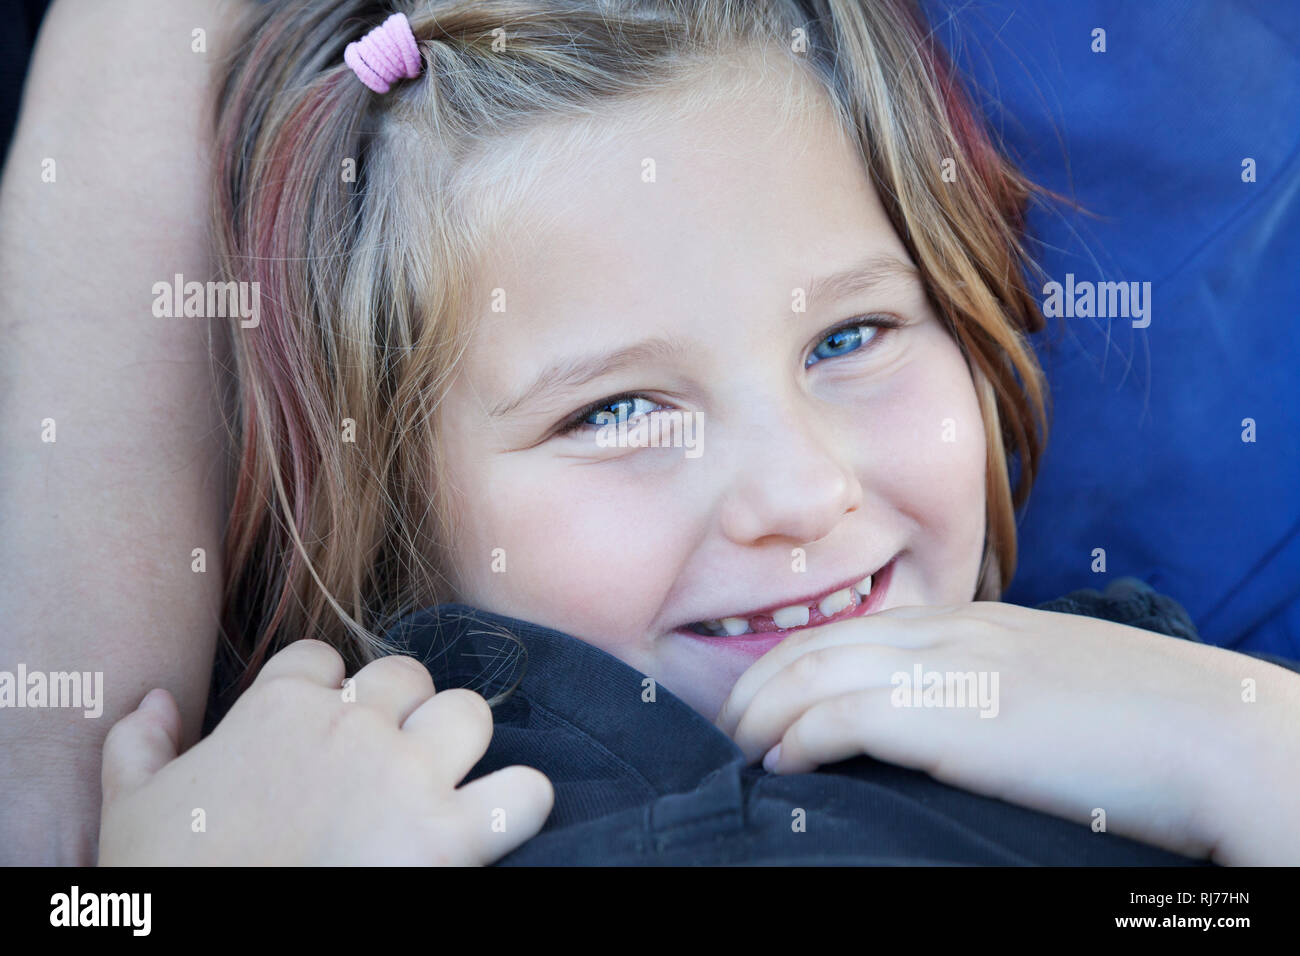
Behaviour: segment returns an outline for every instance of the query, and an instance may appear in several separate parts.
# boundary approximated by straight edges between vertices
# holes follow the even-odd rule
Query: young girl
[[[1268,662],[1112,621],[996,603],[1015,566],[1015,508],[1026,499],[1043,446],[1043,384],[1025,336],[1042,328],[1021,236],[1031,186],[996,152],[910,4],[715,0],[609,3],[433,2],[404,5],[348,0],[263,8],[221,88],[214,218],[226,278],[256,290],[259,322],[232,324],[239,382],[239,480],[229,536],[228,626],[247,691],[213,736],[177,761],[165,740],[141,749],[140,734],[175,724],[161,696],[118,726],[105,749],[104,859],[130,860],[129,846],[203,859],[188,833],[157,824],[159,809],[227,803],[229,858],[302,859],[313,838],[267,851],[278,805],[248,796],[258,778],[354,781],[311,791],[318,826],[363,815],[378,786],[416,775],[403,733],[440,731],[440,796],[448,861],[493,860],[533,835],[551,806],[546,783],[518,768],[452,789],[487,749],[481,710],[453,726],[428,715],[455,706],[390,654],[415,649],[404,615],[451,602],[528,650],[558,638],[592,648],[551,667],[523,700],[620,721],[593,743],[630,777],[647,778],[636,749],[660,733],[658,763],[683,761],[702,719],[774,774],[799,774],[865,754],[952,785],[1191,856],[1232,863],[1300,861],[1296,782],[1300,678]],[[981,707],[921,692],[929,674],[975,676]],[[634,724],[636,708],[662,702],[694,713],[685,723]],[[485,813],[503,808],[527,821],[486,839]],[[577,822],[576,800],[556,790],[559,823]],[[668,776],[647,790],[660,795],[702,778]],[[397,837],[357,853],[385,860]],[[636,440],[652,419],[668,443]],[[360,666],[349,701],[343,668]]]

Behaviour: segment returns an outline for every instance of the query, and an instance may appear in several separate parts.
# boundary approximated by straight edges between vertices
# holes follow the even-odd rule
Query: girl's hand
[[[538,833],[550,811],[554,794],[548,778],[530,767],[511,766],[455,789],[487,749],[493,730],[491,711],[481,696],[462,688],[436,693],[429,672],[413,658],[392,655],[361,668],[343,699],[344,661],[330,646],[315,640],[299,640],[274,656],[211,735],[179,757],[180,716],[170,694],[156,690],[110,730],[104,747],[102,820],[99,849],[100,865],[334,865],[338,864],[475,865],[493,862]]]
[[[769,771],[799,773],[862,754],[921,771],[952,785],[1090,825],[1104,811],[1107,830],[1191,856],[1229,863],[1300,863],[1300,678],[1290,671],[1242,654],[1097,619],[987,601],[951,607],[904,607],[797,632],[757,661],[738,681],[715,721],[753,761],[767,753]],[[971,674],[964,705],[953,695],[925,698],[926,672]],[[917,668],[923,673],[921,686],[912,691]]]

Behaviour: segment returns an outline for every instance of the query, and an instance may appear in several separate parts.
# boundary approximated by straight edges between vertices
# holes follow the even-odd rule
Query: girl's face
[[[902,605],[961,604],[974,596],[985,531],[985,436],[970,369],[929,305],[921,282],[853,149],[839,137],[829,104],[789,125],[779,120],[782,85],[776,89],[708,107],[692,117],[604,138],[583,153],[542,151],[527,209],[509,222],[477,279],[491,306],[481,316],[442,411],[442,451],[448,474],[458,601],[576,635],[652,677],[711,720],[753,660],[794,629]],[[633,447],[640,416],[659,420],[661,442],[672,442],[675,416],[684,447]],[[605,447],[619,431],[601,424],[626,420],[627,446]],[[874,575],[867,599],[854,588]]]

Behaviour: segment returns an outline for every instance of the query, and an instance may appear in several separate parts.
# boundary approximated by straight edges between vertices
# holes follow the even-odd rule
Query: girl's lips
[[[748,656],[759,657],[794,632],[873,613],[881,607],[887,595],[897,555],[873,575],[870,594],[864,598],[858,597],[857,603],[829,617],[823,616],[815,605],[810,610],[810,621],[805,625],[756,631],[736,636],[709,636],[684,628],[677,628],[677,633],[715,647],[735,650]]]

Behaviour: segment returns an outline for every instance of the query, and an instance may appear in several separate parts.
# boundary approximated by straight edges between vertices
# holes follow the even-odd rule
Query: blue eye
[[[582,410],[564,424],[560,434],[565,434],[585,428],[598,428],[608,425],[617,425],[625,423],[637,416],[650,413],[662,407],[640,395],[624,395],[605,399]]]
[[[884,335],[885,330],[896,329],[902,325],[901,321],[886,317],[875,316],[867,318],[854,319],[828,332],[812,351],[805,363],[805,368],[824,360],[838,357],[858,351],[864,347],[870,347]]]

